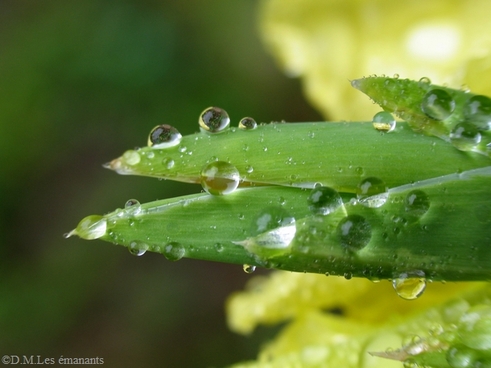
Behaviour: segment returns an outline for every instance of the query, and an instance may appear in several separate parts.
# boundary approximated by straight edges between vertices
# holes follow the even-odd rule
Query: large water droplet
[[[241,119],[238,125],[238,128],[244,130],[252,130],[256,128],[257,127],[257,123],[256,122],[253,118],[248,117],[244,117],[246,118]]]
[[[145,244],[138,241],[132,241],[131,243],[130,241],[130,245],[128,248],[129,252],[133,255],[137,256],[141,256],[145,254],[148,249],[148,245]]]
[[[200,115],[199,120],[199,125],[201,130],[205,132],[212,133],[218,133],[223,131],[228,128],[230,123],[230,119],[226,111],[218,107],[209,107],[203,111]]]
[[[491,129],[491,99],[485,96],[481,95],[475,95],[469,99],[466,103],[464,107],[464,115],[467,121],[468,121],[474,125],[480,130],[487,130]]]
[[[315,214],[322,215],[327,215],[333,212],[338,208],[344,204],[341,197],[337,191],[329,187],[319,186],[321,187],[315,187],[311,192],[307,200],[309,205],[309,209]]]
[[[424,215],[428,210],[430,206],[430,202],[428,197],[426,193],[420,190],[413,190],[406,195],[405,202],[405,210],[409,215],[414,216],[418,218]]]
[[[468,122],[463,122],[456,125],[452,130],[450,134],[450,139],[452,144],[458,149],[464,151],[468,151],[474,148],[480,143],[481,139],[481,134],[476,126]]]
[[[358,199],[361,204],[367,207],[374,208],[380,207],[385,204],[388,198],[388,188],[383,180],[375,177],[369,177],[362,180],[358,185],[356,194]]]
[[[239,186],[240,176],[238,169],[234,166],[224,161],[215,161],[206,165],[201,172],[201,183],[204,190],[213,195],[225,195],[231,193]]]
[[[373,125],[376,130],[386,132],[390,132],[394,130],[396,126],[396,122],[394,118],[391,113],[385,111],[381,111],[374,115],[373,119],[372,120]]]
[[[80,237],[80,238],[88,240],[97,239],[105,235],[107,228],[107,220],[102,216],[96,215],[88,216],[81,220],[74,231],[74,233]]]
[[[247,264],[244,264],[243,267],[244,272],[249,274],[253,273],[256,269],[256,266]]]
[[[337,233],[341,243],[341,245],[350,251],[357,251],[365,247],[370,241],[372,232],[370,223],[363,217],[359,215],[349,215],[342,219],[338,225],[337,229]]]
[[[424,272],[420,271],[413,271],[415,272],[403,273],[397,278],[393,280],[392,285],[398,296],[404,299],[408,300],[412,300],[416,299],[422,295],[425,290],[426,286],[426,280],[424,277]]]
[[[129,199],[125,204],[125,212],[130,215],[138,215],[141,211],[141,205],[139,201],[135,199]]]
[[[148,140],[148,146],[151,147],[160,149],[161,148],[166,148],[174,146],[179,144],[182,138],[182,136],[177,129],[171,126],[166,124],[162,124],[157,126],[152,129],[149,135]]]
[[[455,101],[449,93],[444,90],[440,89],[433,89],[426,93],[421,103],[421,108],[424,113],[429,117],[436,120],[443,120],[449,117],[453,112],[455,108]]]
[[[169,261],[177,261],[181,259],[185,256],[186,251],[183,245],[177,242],[171,242],[164,246],[162,253]]]

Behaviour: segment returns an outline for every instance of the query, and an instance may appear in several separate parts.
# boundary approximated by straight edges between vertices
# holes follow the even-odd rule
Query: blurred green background
[[[260,331],[249,337],[237,336],[226,328],[223,305],[227,295],[242,288],[251,276],[244,273],[241,266],[188,260],[172,263],[160,255],[147,252],[143,257],[134,257],[124,248],[99,241],[90,242],[62,236],[88,214],[104,214],[122,206],[129,197],[144,202],[201,191],[199,187],[140,177],[119,176],[100,166],[129,148],[145,145],[148,133],[153,126],[164,123],[176,126],[183,135],[196,132],[199,112],[212,104],[228,110],[234,126],[243,116],[251,116],[262,123],[273,120],[300,121],[322,120],[303,100],[298,81],[285,78],[275,66],[261,45],[257,32],[257,2],[245,0],[178,1],[130,0],[113,1],[27,0],[1,0],[0,6],[0,155],[2,174],[0,189],[2,207],[0,226],[0,354],[39,355],[43,357],[103,357],[106,366],[210,367],[227,365],[240,360],[254,358],[258,348],[268,337],[270,330]]]

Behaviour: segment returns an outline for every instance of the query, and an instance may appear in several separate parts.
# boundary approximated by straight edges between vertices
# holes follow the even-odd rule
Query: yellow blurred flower
[[[491,3],[485,0],[421,0],[405,1],[371,0],[268,0],[262,2],[260,28],[264,42],[288,75],[301,78],[307,98],[329,120],[368,120],[380,109],[373,105],[360,93],[352,89],[348,80],[375,74],[397,75],[416,80],[424,76],[428,77],[436,84],[445,84],[458,89],[463,83],[476,93],[491,94],[491,24],[489,18]]]

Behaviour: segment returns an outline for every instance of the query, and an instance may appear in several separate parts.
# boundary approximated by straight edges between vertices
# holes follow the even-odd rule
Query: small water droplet
[[[428,197],[426,193],[420,190],[413,190],[406,195],[405,202],[405,210],[409,215],[414,216],[418,218],[422,216],[428,211],[430,206],[430,202]]]
[[[350,251],[357,251],[363,249],[370,241],[372,232],[370,223],[363,217],[359,215],[349,215],[341,220],[337,227],[337,233],[341,243],[341,245]]]
[[[132,241],[131,243],[130,241],[130,246],[128,248],[129,252],[133,255],[137,256],[141,256],[145,254],[149,247],[145,244],[138,241]]]
[[[474,148],[480,143],[481,139],[481,134],[476,126],[468,122],[463,122],[455,125],[450,134],[450,140],[453,145],[458,149],[464,151],[468,151]]]
[[[220,253],[221,252],[225,249],[224,248],[223,244],[219,243],[215,243],[214,247],[216,251]]]
[[[425,94],[421,103],[421,108],[424,113],[429,117],[436,120],[443,120],[449,117],[453,112],[455,108],[455,100],[451,97],[449,93],[444,90],[440,89],[433,89]]]
[[[385,204],[388,198],[388,188],[383,180],[375,177],[369,177],[362,180],[358,185],[356,194],[358,199],[359,203],[367,207],[372,208],[376,208],[380,207]]]
[[[244,264],[243,267],[244,272],[249,274],[253,273],[256,269],[256,266],[247,264]]]
[[[372,120],[373,125],[376,130],[386,132],[392,132],[396,127],[396,122],[394,118],[391,113],[385,111],[381,111],[374,115],[373,119]]]
[[[123,161],[127,164],[131,166],[138,164],[140,162],[141,158],[139,153],[133,150],[129,150],[125,152],[122,157]]]
[[[96,215],[92,215],[86,217],[80,221],[73,233],[79,236],[80,238],[88,240],[98,239],[106,234],[107,226],[107,220],[102,216]]]
[[[398,296],[404,299],[408,300],[412,300],[416,299],[422,295],[425,290],[426,286],[426,280],[424,277],[424,272],[420,271],[411,271],[413,272],[403,273],[397,278],[393,280],[392,285]]]
[[[174,167],[175,163],[175,162],[172,158],[168,157],[162,160],[162,165],[167,169],[172,169]]]
[[[399,79],[400,75],[398,73],[394,73],[396,74],[393,74],[393,78],[395,79]]]
[[[426,77],[422,77],[421,79],[420,77],[419,83],[421,84],[428,85],[426,84],[431,84],[431,82],[430,78]]]
[[[238,187],[240,180],[240,175],[238,170],[235,166],[223,161],[215,161],[206,165],[201,172],[201,183],[204,190],[210,194],[215,195],[225,195],[233,192]]]
[[[249,165],[245,167],[247,173],[249,173],[249,174],[253,172],[254,170],[252,166]]]
[[[169,261],[177,261],[181,259],[185,256],[186,251],[183,245],[177,242],[171,242],[164,246],[162,253]]]
[[[341,197],[337,191],[329,187],[319,186],[321,187],[315,187],[311,192],[307,200],[309,207],[310,211],[318,215],[327,215],[333,212],[344,204]]]
[[[244,130],[252,130],[256,128],[257,127],[257,123],[256,122],[253,118],[247,117],[241,119],[238,125],[238,128]]]
[[[203,111],[200,115],[199,120],[199,125],[201,130],[205,132],[212,133],[217,133],[222,132],[228,128],[230,123],[230,118],[226,111],[218,107],[209,107]]]

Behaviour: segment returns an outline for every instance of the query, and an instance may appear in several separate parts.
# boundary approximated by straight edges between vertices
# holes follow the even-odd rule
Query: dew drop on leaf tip
[[[240,181],[240,175],[238,169],[233,165],[223,161],[214,161],[204,166],[200,175],[200,181],[204,190],[210,194],[215,195],[224,195],[229,194],[236,190]]]
[[[230,119],[228,113],[224,110],[218,107],[209,107],[202,112],[199,117],[199,124],[201,131],[208,133],[219,133],[224,131],[228,129],[230,124]]]
[[[149,135],[148,140],[148,146],[155,148],[167,148],[175,146],[179,144],[182,138],[182,136],[177,129],[171,126],[166,124],[162,124],[157,126],[152,129]]]
[[[97,239],[105,235],[107,230],[107,221],[105,217],[98,215],[90,215],[81,220],[77,226],[76,229],[69,233],[68,236],[77,235],[81,238],[86,240],[90,240]]]

